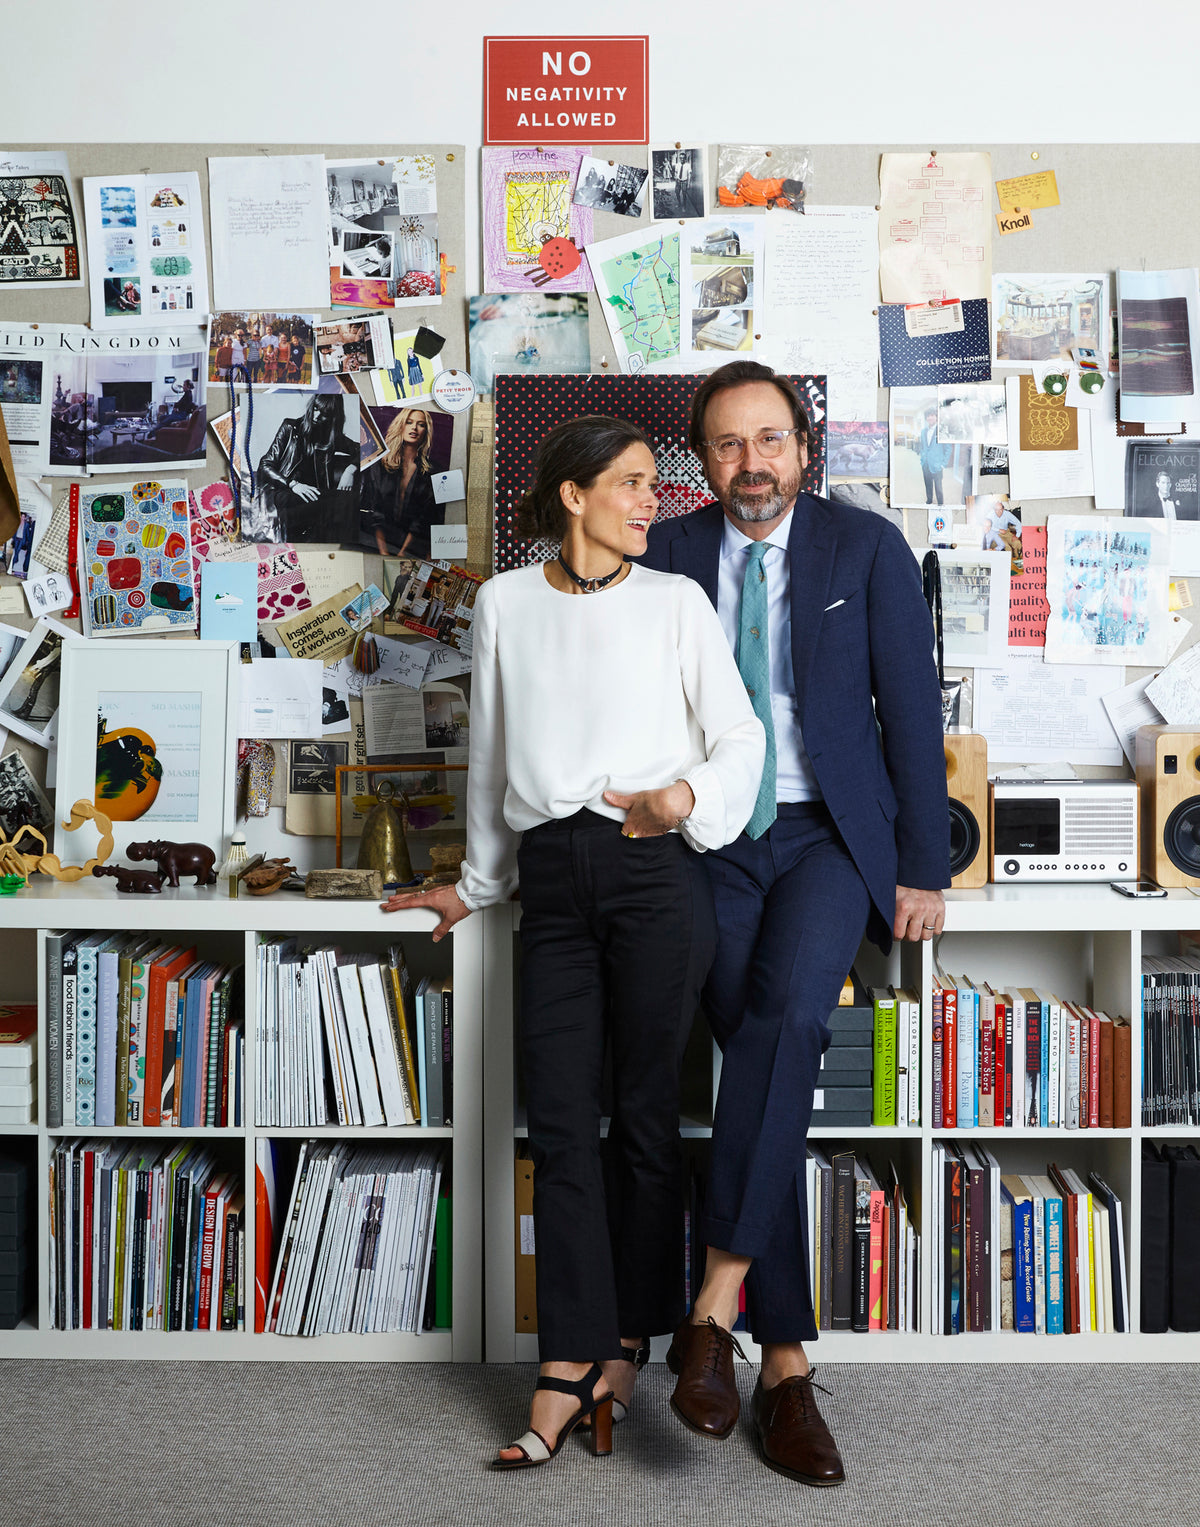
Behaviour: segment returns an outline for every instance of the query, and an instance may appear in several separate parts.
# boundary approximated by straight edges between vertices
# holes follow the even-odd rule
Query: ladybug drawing
[[[569,275],[579,267],[582,259],[582,251],[573,240],[551,232],[543,238],[541,250],[537,260],[539,271],[530,273],[531,282],[539,287]]]

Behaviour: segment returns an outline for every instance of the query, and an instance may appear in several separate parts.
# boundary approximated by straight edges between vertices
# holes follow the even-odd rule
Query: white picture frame
[[[1009,551],[935,546],[941,572],[945,664],[969,668],[1002,666],[1008,661],[1009,613],[1011,558]],[[912,548],[920,563],[930,547]],[[968,589],[968,579],[975,586]]]
[[[219,859],[235,818],[237,710],[239,694],[237,644],[207,641],[130,640],[114,645],[78,639],[63,642],[55,847],[60,856],[78,853],[62,824],[74,801],[85,798],[112,819],[116,857],[132,842],[144,839],[206,843]],[[154,793],[136,817],[127,814],[153,783]],[[100,716],[104,716],[107,747],[102,764],[100,750]]]

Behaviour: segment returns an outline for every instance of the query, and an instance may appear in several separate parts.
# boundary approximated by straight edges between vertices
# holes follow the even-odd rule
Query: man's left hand
[[[895,919],[893,929],[894,937],[915,942],[931,938],[942,931],[945,915],[945,901],[941,891],[897,886]]]

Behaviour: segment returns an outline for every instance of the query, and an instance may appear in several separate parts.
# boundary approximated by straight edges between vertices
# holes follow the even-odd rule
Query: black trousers
[[[615,821],[586,810],[526,832],[518,854],[522,905],[521,1041],[534,1186],[540,1360],[586,1362],[620,1355],[620,1336],[656,1335],[672,1330],[684,1316],[682,1152],[678,1133],[680,1061],[717,940],[711,893],[699,860],[678,834],[629,840]],[[601,1089],[606,1044],[611,1046],[614,1097],[605,1174],[600,1156]]]

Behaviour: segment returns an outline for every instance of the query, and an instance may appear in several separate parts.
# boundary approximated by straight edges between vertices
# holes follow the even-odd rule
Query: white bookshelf
[[[482,1052],[485,919],[473,916],[458,925],[449,939],[435,946],[429,936],[437,920],[428,912],[384,914],[374,902],[313,900],[282,892],[266,897],[227,898],[223,886],[201,889],[189,884],[151,896],[118,894],[111,880],[85,880],[66,886],[37,876],[24,893],[0,903],[0,997],[39,1002],[38,1121],[47,1118],[45,929],[141,930],[175,936],[194,935],[202,948],[218,950],[245,964],[245,1126],[222,1128],[48,1128],[44,1123],[0,1128],[0,1138],[33,1137],[36,1142],[37,1314],[13,1331],[0,1331],[0,1356],[139,1358],[261,1361],[478,1361],[482,1354]],[[351,1334],[297,1337],[241,1332],[161,1332],[61,1331],[50,1327],[48,1284],[49,1215],[47,1186],[50,1155],[58,1138],[80,1136],[172,1139],[197,1136],[240,1144],[246,1194],[245,1236],[247,1325],[253,1328],[255,1142],[259,1137],[418,1141],[442,1138],[451,1142],[453,1177],[453,1330],[421,1333]],[[415,978],[427,974],[454,975],[454,1127],[321,1128],[258,1126],[253,1117],[256,1003],[255,965],[257,937],[261,932],[336,940],[349,949],[380,949],[400,937]]]
[[[1045,1171],[1047,1161],[1100,1170],[1123,1202],[1131,1326],[1129,1333],[1045,1336],[1000,1332],[948,1336],[930,1335],[930,1280],[922,1267],[919,1333],[824,1332],[812,1350],[820,1361],[1057,1362],[1194,1362],[1200,1359],[1200,1333],[1140,1334],[1141,1153],[1143,1140],[1200,1136],[1184,1127],[1144,1128],[1139,1121],[1142,1084],[1140,976],[1142,954],[1174,952],[1176,933],[1200,927],[1200,901],[1184,889],[1162,899],[1128,901],[1102,885],[989,886],[977,891],[948,893],[946,923],[937,952],[945,970],[994,984],[1040,986],[1129,1018],[1133,1027],[1131,1129],[1079,1130],[1030,1128],[932,1129],[930,1001],[935,956],[932,944],[896,946],[887,961],[866,944],[859,955],[868,980],[920,986],[922,1005],[922,1124],[918,1127],[845,1129],[813,1128],[811,1140],[839,1140],[915,1162],[908,1184],[911,1212],[918,1218],[923,1260],[931,1243],[931,1149],[934,1139],[978,1139],[993,1149],[1004,1171]],[[516,1106],[513,1033],[514,936],[520,909],[498,909],[492,913],[485,952],[487,995],[484,1068],[485,1140],[486,1357],[495,1362],[537,1360],[536,1337],[514,1331],[514,1140],[526,1134]],[[684,1136],[710,1135],[709,1127],[687,1120]],[[666,1338],[654,1342],[654,1358],[665,1356]],[[749,1357],[756,1358],[754,1344],[742,1339]]]

